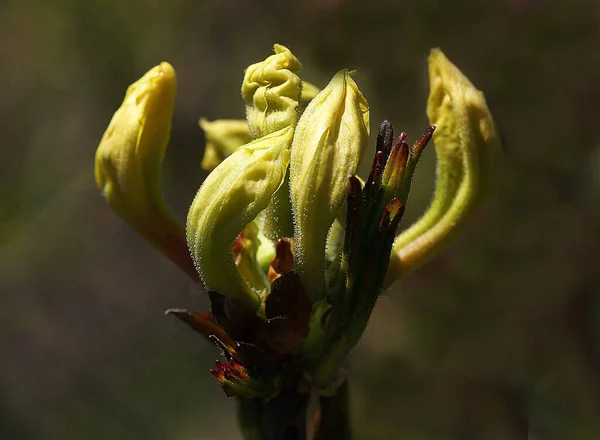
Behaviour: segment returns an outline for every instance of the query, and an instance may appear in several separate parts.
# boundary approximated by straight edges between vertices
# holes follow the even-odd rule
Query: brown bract
[[[299,276],[295,271],[290,271],[275,280],[271,287],[271,291],[265,302],[265,319],[260,318],[244,304],[234,299],[228,298],[217,292],[209,292],[212,307],[211,311],[214,319],[225,331],[235,343],[234,347],[236,355],[241,363],[250,368],[256,368],[274,372],[279,371],[283,368],[283,364],[291,360],[298,351],[308,334],[308,325],[311,308],[311,304],[306,295]]]
[[[271,375],[277,375],[296,367],[296,356],[309,333],[309,319],[312,306],[305,292],[298,273],[292,270],[287,270],[272,283],[270,292],[265,301],[265,319],[260,317],[244,303],[227,297],[215,291],[208,292],[211,303],[211,313],[193,312],[179,309],[166,312],[174,315],[216,344],[222,351],[227,363],[216,362],[216,367],[212,372],[224,389],[228,396],[235,394],[235,388],[231,388],[231,381],[238,382],[251,381],[253,373]],[[289,242],[280,240],[279,248],[282,259],[281,267],[287,267],[289,262],[284,254],[290,251]]]
[[[294,261],[292,251],[292,241],[285,238],[280,238],[275,245],[275,256],[269,267],[268,274],[268,281],[272,284],[276,279],[292,270]]]

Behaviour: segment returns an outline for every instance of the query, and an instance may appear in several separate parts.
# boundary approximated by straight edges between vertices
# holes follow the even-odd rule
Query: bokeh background
[[[504,141],[505,157],[495,195],[447,252],[398,284],[380,301],[364,339],[352,355],[350,371],[353,424],[357,439],[528,439],[600,439],[600,157],[600,5],[597,1],[505,0],[370,0],[224,1],[155,0],[4,0],[0,5],[0,314],[0,439],[240,439],[234,420],[234,408],[208,372],[217,356],[215,348],[163,311],[168,307],[207,308],[203,292],[116,217],[97,192],[93,178],[93,158],[98,141],[131,82],[160,61],[169,60],[178,72],[178,93],[171,141],[164,168],[164,192],[181,219],[205,175],[199,167],[205,142],[197,118],[241,118],[245,114],[239,92],[244,67],[269,55],[274,41],[288,45],[304,63],[303,78],[321,86],[342,66],[358,69],[357,81],[370,103],[373,126],[386,117],[413,139],[426,127],[425,102],[428,92],[426,62],[429,48],[439,46],[485,93]],[[430,147],[418,170],[405,224],[417,218],[427,205],[434,184],[434,152]]]

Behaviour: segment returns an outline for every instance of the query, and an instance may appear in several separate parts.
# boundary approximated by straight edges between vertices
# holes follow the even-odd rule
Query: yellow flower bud
[[[327,235],[346,197],[348,185],[348,174],[355,173],[369,134],[369,111],[367,102],[347,70],[343,70],[336,74],[327,87],[315,97],[307,107],[297,125],[292,148],[290,167],[290,192],[293,210],[296,242],[296,267],[313,302],[324,295],[326,258],[325,251]]]
[[[245,120],[221,120],[209,121],[202,117],[199,121],[200,127],[204,130],[206,139],[206,146],[201,166],[203,170],[208,172],[212,170],[236,149],[252,140]]]
[[[400,276],[416,268],[435,255],[446,245],[489,189],[493,166],[501,152],[501,146],[492,117],[483,95],[456,66],[451,63],[440,49],[433,49],[429,58],[430,93],[427,105],[427,112],[430,124],[437,127],[433,135],[437,159],[437,178],[434,198],[425,215],[396,239],[386,281],[386,286]]]
[[[241,91],[245,103],[249,130],[252,137],[256,139],[289,126],[295,126],[298,118],[298,102],[302,85],[300,78],[296,74],[302,67],[300,62],[287,47],[275,43],[274,48],[275,53],[263,61],[249,66],[246,70]]]
[[[303,80],[302,87],[300,97],[300,101],[303,108],[305,108],[310,102],[321,90],[316,86]]]
[[[245,102],[249,130],[254,139],[288,126],[294,127],[297,123],[299,111],[299,98],[304,106],[319,92],[318,88],[308,83],[303,83],[296,74],[301,70],[302,65],[289,49],[279,44],[274,44],[274,54],[263,61],[252,65],[247,68],[242,86],[242,95]],[[293,226],[289,196],[289,179],[286,179],[283,185],[275,195],[264,216],[264,232],[269,238],[276,240],[281,237],[290,237],[293,233]]]
[[[232,250],[232,246],[238,235],[269,203],[273,195],[283,182],[289,161],[289,148],[294,129],[288,127],[254,141],[239,148],[219,165],[206,179],[200,188],[190,208],[187,223],[187,240],[196,267],[207,289],[217,291],[225,295],[242,301],[255,310],[260,306],[263,292],[258,291],[245,280],[236,266]]]
[[[137,231],[192,276],[197,278],[187,252],[183,227],[174,217],[165,204],[161,190],[161,168],[171,129],[171,119],[175,100],[176,78],[174,70],[170,64],[164,62],[149,71],[141,78],[130,86],[120,107],[115,113],[98,146],[95,163],[95,176],[98,187],[112,208]]]

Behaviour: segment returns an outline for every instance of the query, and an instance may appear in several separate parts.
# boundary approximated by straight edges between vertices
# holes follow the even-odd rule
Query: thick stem
[[[271,399],[261,398],[250,399],[238,398],[238,419],[244,440],[307,440],[306,415],[309,398],[309,394],[300,394],[293,392],[286,392]]]
[[[319,409],[315,415],[313,422],[314,426],[314,440],[349,440],[351,436],[348,401],[348,384],[346,380],[336,391],[336,395],[329,397],[320,397]]]

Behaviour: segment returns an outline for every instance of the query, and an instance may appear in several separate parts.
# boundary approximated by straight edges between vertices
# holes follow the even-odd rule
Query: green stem
[[[238,419],[244,440],[307,440],[306,417],[309,395],[292,392],[287,392],[270,399],[264,398],[246,399],[238,398]]]
[[[351,439],[348,398],[348,384],[346,380],[336,391],[336,395],[329,397],[321,397],[319,402],[320,406],[313,421],[314,427],[314,440],[347,440]]]

